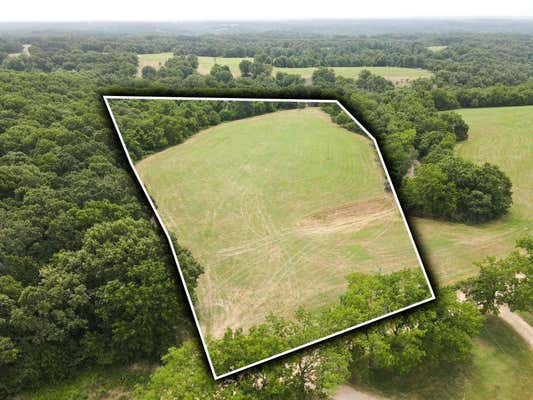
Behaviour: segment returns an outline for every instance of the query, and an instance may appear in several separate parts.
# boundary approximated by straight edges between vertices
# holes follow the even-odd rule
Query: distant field
[[[216,64],[229,66],[230,69],[234,76],[239,76],[240,74],[239,63],[244,59],[251,61],[253,61],[253,58],[237,58],[215,57],[209,57],[199,56],[198,59],[199,63],[198,72],[201,74],[209,74],[212,67]]]
[[[138,69],[137,76],[141,76],[142,70],[145,66],[151,66],[157,70],[163,66],[167,60],[173,56],[173,52],[168,52],[164,53],[140,54],[138,56]]]
[[[240,76],[239,63],[245,58],[208,57],[200,56],[198,58],[199,63],[198,72],[205,75],[208,74],[215,63],[222,65],[228,65],[234,76]],[[174,55],[171,51],[166,53],[142,54],[138,54],[139,62],[137,75],[141,76],[142,67],[151,66],[158,69],[170,58]],[[246,59],[253,61],[252,57]]]
[[[405,85],[418,78],[427,78],[432,76],[431,72],[427,70],[414,68],[390,67],[332,67],[336,74],[348,78],[352,78],[356,79],[363,69],[368,69],[373,73],[382,76],[398,85]],[[229,66],[231,71],[236,78],[240,75],[239,64],[243,59],[253,61],[253,58],[240,58],[214,57],[198,56],[199,64],[198,73],[205,75],[209,73],[212,67],[216,64]],[[148,65],[158,69],[165,63],[165,61],[172,57],[172,53],[157,53],[155,54],[138,54],[139,59],[138,76],[141,76],[141,72],[143,67]],[[274,75],[278,71],[302,76],[305,80],[310,81],[313,72],[316,68],[312,67],[304,68],[284,68],[274,67],[273,71]]]
[[[502,256],[506,254],[512,249],[517,238],[528,232],[533,234],[533,105],[524,107],[511,107],[467,109],[458,110],[470,127],[469,139],[456,147],[457,153],[478,163],[489,162],[496,164],[509,176],[513,184],[513,198],[514,204],[509,214],[500,220],[477,226],[441,222],[424,219],[414,219],[414,226],[430,268],[441,285],[452,283],[472,275],[477,269],[473,264],[489,255]]]
[[[199,317],[204,332],[219,336],[226,327],[246,327],[263,321],[268,312],[290,317],[299,305],[310,309],[333,303],[346,287],[345,275],[353,271],[386,273],[406,267],[419,267],[394,201],[383,190],[383,171],[377,159],[377,155],[369,139],[350,132],[332,123],[329,116],[317,108],[307,108],[302,110],[289,110],[222,124],[199,133],[184,143],[148,157],[137,163],[136,168],[155,201],[166,225],[206,268],[197,288]]]
[[[22,44],[23,48],[21,52],[15,53],[11,53],[7,55],[10,57],[15,57],[21,55],[31,56],[30,55],[29,49],[31,45],[32,44]]]
[[[447,48],[449,46],[443,45],[439,46],[431,46],[427,47],[427,49],[433,52],[439,52]]]
[[[375,74],[383,77],[399,85],[403,85],[407,84],[411,81],[420,78],[426,78],[431,77],[432,73],[429,71],[422,69],[394,67],[332,67],[336,74],[343,77],[356,79],[362,70],[366,69]],[[313,72],[316,68],[311,67],[307,68],[282,68],[274,67],[274,74],[278,71],[287,73],[300,75],[305,79],[309,80],[311,77]]]

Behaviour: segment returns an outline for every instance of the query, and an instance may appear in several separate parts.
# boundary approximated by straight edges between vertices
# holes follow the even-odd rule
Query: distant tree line
[[[99,74],[120,76],[135,75],[136,55],[146,53],[172,52],[179,57],[193,54],[197,56],[252,58],[259,64],[266,64],[279,67],[391,66],[430,69],[435,75],[432,81],[439,87],[485,87],[499,85],[512,86],[528,82],[533,75],[533,69],[528,53],[533,43],[530,35],[462,34],[422,35],[415,38],[408,35],[384,35],[372,37],[348,35],[316,35],[304,34],[297,37],[281,33],[271,32],[258,34],[238,35],[227,34],[211,35],[136,35],[120,36],[109,34],[89,34],[49,35],[27,34],[16,38],[4,39],[4,51],[0,42],[0,54],[20,50],[21,43],[30,43],[33,62],[28,57],[4,58],[6,68],[18,70],[52,71],[60,69],[79,71],[99,70]],[[441,51],[432,51],[427,48],[436,43],[447,46]],[[102,64],[112,64],[114,68],[110,72]]]
[[[508,86],[500,85],[477,88],[433,89],[432,94],[436,108],[440,110],[447,110],[457,108],[497,107],[508,106],[518,106],[533,105],[533,81],[515,86]]]

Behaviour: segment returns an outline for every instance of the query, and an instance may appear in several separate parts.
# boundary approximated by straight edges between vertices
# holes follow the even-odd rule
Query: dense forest
[[[468,140],[468,127],[454,108],[533,104],[533,35],[457,33],[418,35],[295,35],[287,32],[212,34],[131,34],[83,32],[77,33],[19,31],[0,35],[0,340],[0,395],[5,396],[61,380],[94,366],[123,365],[143,360],[164,363],[137,394],[142,399],[189,392],[192,398],[326,398],[328,390],[352,376],[366,383],[380,375],[392,380],[427,369],[448,368],[469,357],[473,337],[479,330],[482,312],[497,312],[493,304],[508,304],[517,309],[531,308],[531,280],[516,280],[516,274],[531,274],[531,243],[526,239],[517,244],[522,248],[503,261],[491,260],[482,265],[480,276],[467,283],[466,292],[472,302],[458,302],[452,289],[438,289],[438,300],[411,313],[399,315],[365,329],[219,383],[213,382],[195,338],[196,334],[167,244],[131,174],[100,96],[107,94],[193,94],[241,96],[337,98],[376,136],[382,148],[395,185],[410,213],[473,224],[502,217],[512,203],[512,184],[497,165],[476,165],[453,154],[455,142]],[[182,113],[165,115],[165,128],[141,112],[145,124],[134,133],[148,141],[130,138],[137,158],[179,142],[208,125],[273,110],[206,109],[201,111],[184,105]],[[270,320],[249,335],[231,330],[224,339],[251,352],[281,333],[296,342],[321,324],[303,310],[292,321]],[[433,72],[433,76],[401,88],[372,73],[362,73],[358,79],[342,78],[326,67],[341,66],[421,66]],[[368,305],[357,293],[418,284],[401,274],[381,277],[352,277],[337,307],[349,307],[356,314]],[[207,76],[197,73],[197,56],[254,57],[250,65],[242,64],[243,76],[235,78],[227,68],[216,65]],[[138,53],[174,52],[162,68],[136,78]],[[191,254],[177,243],[178,256],[191,288],[203,270]],[[272,66],[317,66],[310,85],[293,74],[272,74]],[[235,364],[235,355],[228,351],[219,358],[226,367]],[[330,109],[333,120],[343,126],[350,122]],[[319,316],[333,323],[336,308]],[[427,49],[433,45],[447,46],[440,52]],[[126,121],[131,111],[121,110]]]

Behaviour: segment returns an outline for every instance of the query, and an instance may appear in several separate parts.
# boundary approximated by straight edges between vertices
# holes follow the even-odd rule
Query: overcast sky
[[[338,18],[351,19],[364,18],[483,17],[533,17],[533,0],[376,0],[358,1],[320,0],[295,1],[285,0],[239,0],[235,1],[181,0],[168,1],[154,0],[132,0],[124,1],[102,0],[85,0],[81,1],[63,0],[5,0],[0,13],[0,21],[8,22],[29,21],[183,21],[206,20],[231,20],[314,19],[318,18],[329,19]]]

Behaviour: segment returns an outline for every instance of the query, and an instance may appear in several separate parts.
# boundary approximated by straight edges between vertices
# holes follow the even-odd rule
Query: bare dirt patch
[[[312,234],[319,233],[328,233],[349,230],[359,229],[373,222],[384,219],[393,217],[396,211],[393,203],[390,197],[375,198],[355,201],[336,207],[323,210],[305,217],[299,222],[299,226],[304,233]]]

